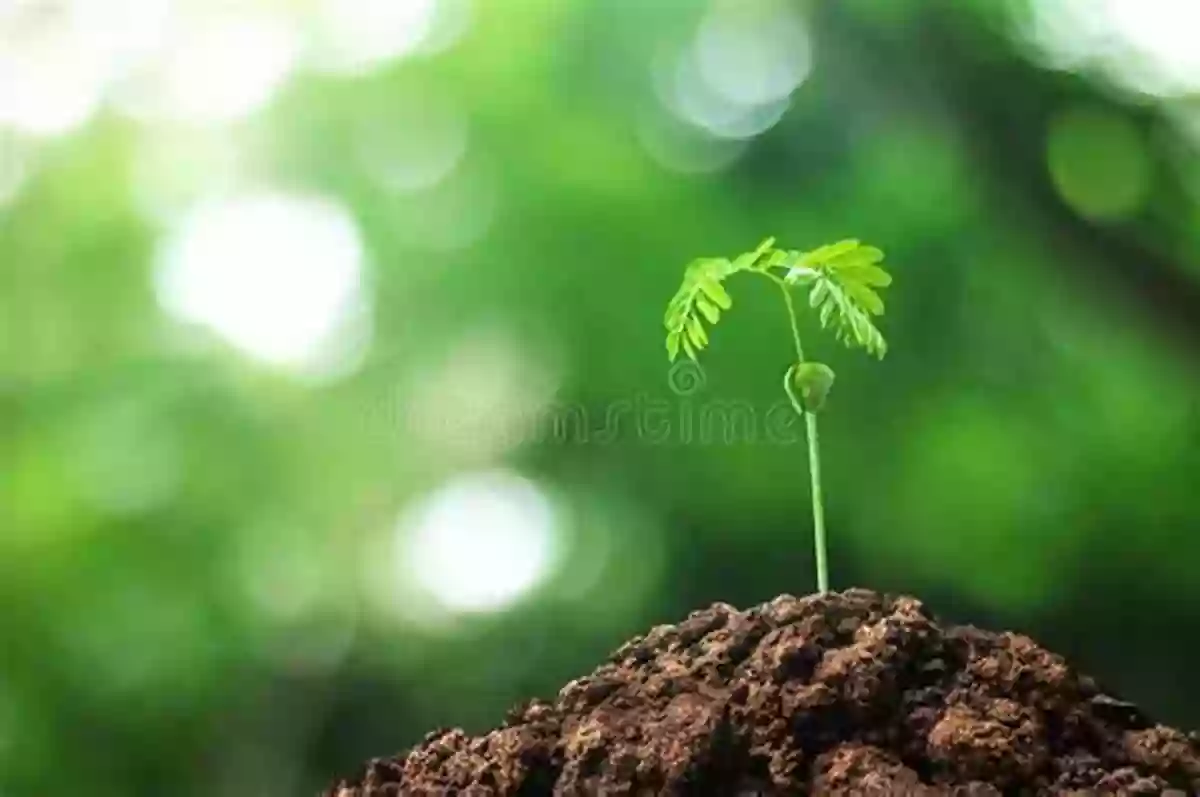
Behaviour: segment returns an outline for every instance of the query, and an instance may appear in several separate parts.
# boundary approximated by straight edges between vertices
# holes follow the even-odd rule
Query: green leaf
[[[869,337],[868,329],[869,323],[865,315],[857,311],[851,311],[849,315],[850,322],[857,342],[865,347],[868,345]]]
[[[675,330],[668,334],[666,340],[666,348],[668,353],[669,361],[674,362],[679,353],[682,330]]]
[[[737,257],[733,262],[733,269],[736,271],[751,269],[755,264],[757,260],[757,252],[747,252]]]
[[[770,255],[756,265],[756,268],[764,271],[775,267],[786,267],[790,258],[789,253],[781,250],[773,250]]]
[[[820,314],[820,321],[822,328],[828,328],[830,320],[836,308],[836,304],[832,302],[827,302],[821,307]]]
[[[871,321],[872,316],[883,315],[885,302],[876,289],[885,287],[891,283],[891,276],[879,264],[885,255],[878,248],[860,245],[858,241],[847,240],[818,248],[803,256],[799,268],[794,268],[788,282],[795,282],[794,276],[800,268],[806,268],[816,275],[809,299],[812,307],[818,309],[822,327],[832,330],[837,341],[851,347],[860,347],[879,357],[887,350],[882,335]]]
[[[829,296],[831,289],[831,283],[825,279],[819,279],[814,286],[810,294],[810,306],[814,308],[820,306],[822,302],[826,301]]]
[[[762,257],[770,251],[775,242],[775,238],[771,237],[761,242],[755,250],[745,253],[741,255],[733,261],[733,270],[745,270],[758,267],[759,261]]]
[[[852,280],[873,287],[886,287],[892,283],[892,277],[883,269],[874,265],[860,265],[838,270],[840,274],[845,280]]]
[[[714,325],[718,323],[720,316],[720,309],[704,296],[698,296],[695,304],[702,314],[709,323]]]
[[[663,317],[664,325],[670,328],[676,325],[676,320],[680,314],[681,308],[678,298],[673,298],[668,304]]]
[[[755,262],[773,248],[776,241],[776,237],[768,237],[762,241],[753,253]]]
[[[681,350],[692,359],[709,344],[709,333],[705,325],[716,325],[724,312],[732,308],[732,300],[722,281],[740,271],[751,271],[775,278],[770,269],[783,268],[786,286],[800,285],[808,291],[808,302],[818,313],[822,328],[829,330],[838,341],[850,347],[859,347],[880,358],[887,352],[887,343],[871,319],[884,313],[884,300],[879,291],[892,283],[892,277],[881,264],[885,254],[879,249],[850,238],[820,247],[807,253],[775,248],[775,238],[766,238],[754,251],[745,253],[733,260],[711,257],[695,259],[686,266],[682,283],[667,305],[662,319],[667,331],[666,346],[669,358],[674,361]]]
[[[723,286],[716,279],[703,278],[698,281],[698,287],[714,304],[723,309],[727,310],[732,307],[732,300],[730,296]]]
[[[803,287],[811,284],[820,277],[820,272],[804,266],[791,267],[785,278],[787,283]]]
[[[709,266],[708,273],[713,279],[722,280],[739,270],[735,266],[733,262],[727,259],[711,259]]]
[[[882,315],[884,311],[884,304],[882,299],[875,291],[863,284],[848,281],[845,286],[846,293],[870,313],[874,315]]]
[[[846,239],[833,244],[826,245],[803,255],[801,259],[804,263],[819,265],[823,264],[837,257],[853,250],[859,246],[859,241],[854,239]]]
[[[879,248],[868,246],[859,246],[827,259],[828,267],[832,269],[841,269],[873,265],[883,260],[884,254]]]

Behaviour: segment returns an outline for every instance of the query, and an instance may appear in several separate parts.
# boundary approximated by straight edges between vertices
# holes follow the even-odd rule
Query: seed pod
[[[789,369],[788,376],[789,383],[804,409],[808,412],[815,413],[822,409],[834,382],[835,375],[832,369],[823,363],[811,362],[803,362],[794,365]]]

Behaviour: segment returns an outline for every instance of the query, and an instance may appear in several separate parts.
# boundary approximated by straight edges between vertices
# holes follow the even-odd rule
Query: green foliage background
[[[1005,20],[1016,2],[797,2],[811,29],[814,65],[784,116],[720,170],[674,172],[646,146],[642,122],[672,123],[655,95],[651,69],[663,42],[687,41],[706,4],[681,0],[500,0],[476,3],[471,28],[452,50],[347,79],[302,75],[231,133],[255,181],[336,197],[350,209],[371,255],[373,334],[362,364],[343,378],[314,384],[262,364],[213,338],[192,346],[154,298],[153,271],[158,232],[139,205],[133,175],[148,143],[137,125],[109,112],[37,149],[37,167],[0,212],[0,795],[16,797],[310,793],[367,757],[399,750],[439,725],[489,726],[518,698],[552,693],[630,635],[718,599],[742,605],[813,588],[803,442],[702,438],[680,420],[702,400],[770,407],[790,358],[787,324],[768,285],[745,281],[735,314],[706,349],[703,391],[679,390],[662,355],[661,310],[693,256],[740,253],[769,233],[800,249],[852,236],[884,248],[895,280],[881,324],[892,350],[880,364],[823,341],[813,355],[839,372],[822,427],[833,583],[916,593],[947,618],[1030,633],[1165,721],[1200,728],[1200,690],[1190,672],[1198,618],[1200,382],[1200,141],[1173,122],[1195,99],[1158,104],[1114,90],[1102,76],[1055,71],[1038,63]],[[562,558],[546,583],[505,611],[469,617],[382,611],[371,596],[371,571],[405,507],[456,474],[507,467],[543,484],[565,516]],[[439,448],[405,417],[406,401],[464,341],[484,347],[477,389],[486,394],[495,347],[552,375],[554,405],[586,410],[587,434]],[[452,102],[471,120],[467,159],[446,183],[412,196],[387,192],[354,154],[363,126],[433,124],[395,115],[414,97]],[[632,413],[608,420],[640,397],[668,407],[669,428],[651,438]],[[203,151],[184,140],[172,159],[179,180],[203,179]],[[502,409],[468,403],[463,428],[485,429]]]

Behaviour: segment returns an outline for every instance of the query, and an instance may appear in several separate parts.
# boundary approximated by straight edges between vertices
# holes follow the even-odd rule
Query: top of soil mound
[[[326,797],[379,797],[399,795],[815,795],[1200,794],[1200,737],[1152,723],[1133,706],[1103,693],[1091,679],[1074,673],[1061,658],[1020,635],[939,624],[916,599],[855,591],[802,598],[785,596],[743,612],[721,603],[626,643],[592,674],[567,684],[552,702],[535,701],[512,712],[501,727],[477,738],[452,729],[431,733],[416,748],[393,759],[370,761],[360,778],[334,786]]]

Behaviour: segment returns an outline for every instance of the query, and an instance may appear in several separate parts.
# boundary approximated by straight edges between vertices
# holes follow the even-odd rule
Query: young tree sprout
[[[807,293],[807,306],[817,313],[822,328],[832,330],[837,340],[851,348],[858,347],[882,360],[888,345],[871,318],[884,313],[884,303],[877,290],[890,285],[892,277],[882,268],[883,251],[850,239],[805,252],[775,248],[775,238],[769,238],[756,249],[732,259],[699,258],[687,266],[680,288],[670,301],[665,312],[666,348],[671,362],[682,352],[695,361],[710,340],[705,325],[714,326],[733,303],[724,283],[732,275],[743,272],[762,276],[779,285],[788,314],[796,358],[784,374],[783,387],[796,412],[805,418],[812,492],[818,591],[823,593],[829,590],[817,417],[834,382],[834,371],[826,364],[806,359],[799,331],[794,294]]]

